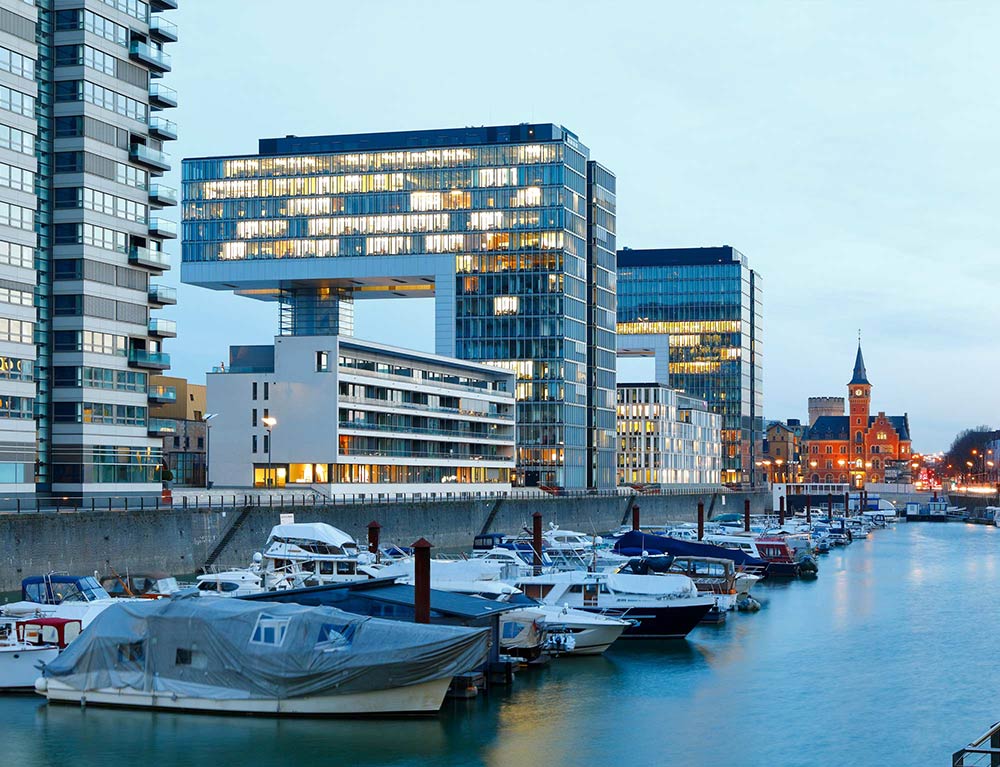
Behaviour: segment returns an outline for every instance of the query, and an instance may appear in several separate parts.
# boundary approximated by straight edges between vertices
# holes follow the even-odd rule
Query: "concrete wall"
[[[156,569],[178,574],[195,572],[241,510],[170,510],[155,511],[0,514],[0,592],[18,589],[21,577],[53,571],[90,574],[94,571]],[[438,548],[471,548],[472,538],[481,531],[498,501],[492,500],[394,503],[253,508],[217,560],[217,565],[248,566],[254,552],[261,550],[272,526],[278,523],[281,512],[294,513],[297,521],[325,522],[340,528],[364,542],[368,521],[377,520],[382,526],[382,542],[408,545],[423,535]],[[618,528],[630,505],[630,496],[528,499],[505,500],[500,504],[490,530],[513,533],[531,525],[531,515],[537,510],[543,514],[543,521],[579,531],[599,533]],[[643,525],[655,525],[670,521],[694,521],[699,500],[705,503],[707,513],[712,506],[712,495],[642,496],[634,500],[640,505]],[[744,498],[749,497],[753,513],[763,513],[766,495],[727,494],[725,506],[717,495],[712,513],[742,512]]]

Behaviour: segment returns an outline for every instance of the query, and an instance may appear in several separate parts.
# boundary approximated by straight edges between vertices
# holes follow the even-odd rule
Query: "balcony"
[[[150,107],[154,109],[163,109],[176,107],[178,104],[176,91],[160,83],[154,83],[150,85],[149,93],[150,97]]]
[[[162,352],[151,352],[144,349],[131,349],[128,358],[128,364],[132,367],[161,370],[170,368],[170,355]]]
[[[129,256],[129,263],[148,267],[156,269],[165,270],[170,268],[169,259],[166,253],[139,246],[134,246],[130,249]]]
[[[170,71],[172,67],[172,59],[170,55],[141,41],[136,40],[131,42],[129,49],[129,55],[132,60],[146,65],[157,72],[161,73]]]
[[[148,434],[151,436],[165,436],[172,435],[177,433],[177,426],[176,421],[170,419],[156,418],[149,418],[147,424]]]
[[[160,116],[154,115],[149,119],[149,130],[151,135],[162,140],[176,140],[178,136],[176,123]]]
[[[168,286],[155,284],[150,284],[148,288],[148,298],[149,302],[160,306],[169,305],[175,305],[177,302],[177,292],[176,288]]]
[[[160,16],[154,15],[150,17],[149,28],[150,37],[163,42],[178,42],[178,30],[177,25],[166,19]],[[154,2],[154,10],[158,10],[155,7],[156,3]]]
[[[175,239],[178,235],[178,228],[176,222],[156,217],[150,217],[149,230],[151,235],[167,239]]]
[[[151,318],[148,322],[148,331],[151,336],[166,338],[173,338],[177,336],[176,327],[176,321],[162,318]]]
[[[163,171],[167,171],[171,169],[169,156],[163,152],[152,148],[144,144],[135,143],[131,144],[129,156],[132,161],[142,164],[148,167]]]
[[[162,184],[152,183],[149,189],[149,198],[151,205],[160,207],[177,205],[178,199],[176,189]]]
[[[160,385],[149,386],[148,393],[148,399],[150,403],[159,404],[170,404],[175,403],[177,398],[176,387]]]

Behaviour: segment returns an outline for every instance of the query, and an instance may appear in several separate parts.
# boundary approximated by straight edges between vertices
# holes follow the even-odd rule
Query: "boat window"
[[[568,593],[582,594],[584,590],[583,584],[575,584],[570,586],[567,590]]]
[[[553,586],[549,584],[524,584],[522,587],[524,594],[531,599],[542,599],[552,590]]]
[[[253,643],[274,646],[280,646],[283,642],[284,637],[288,627],[289,619],[279,618],[266,614],[261,614],[258,619],[250,641]]]
[[[78,621],[72,621],[64,624],[63,635],[63,642],[67,644],[71,642],[78,637],[81,631],[81,623]]]
[[[330,561],[321,561],[319,564],[319,568],[320,574],[325,575],[329,575],[333,574],[334,570],[334,563]]]
[[[336,563],[337,567],[337,575],[350,575],[355,574],[356,570],[354,561],[340,561]]]
[[[214,591],[218,590],[218,584],[214,582],[205,580],[199,583],[197,588],[201,591]]]
[[[144,663],[144,641],[139,641],[130,643],[122,643],[117,645],[117,660],[118,664],[136,663]]]
[[[39,603],[46,603],[47,601],[43,583],[33,583],[25,585],[24,589],[25,597],[27,601]]]
[[[219,590],[223,592],[234,592],[239,590],[240,584],[235,582],[227,581],[223,581],[219,583]]]
[[[175,665],[191,665],[192,651],[186,648],[177,648],[175,656]]]

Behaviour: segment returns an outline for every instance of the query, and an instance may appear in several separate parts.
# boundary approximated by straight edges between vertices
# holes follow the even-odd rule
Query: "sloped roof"
[[[859,341],[855,364],[852,378],[848,385],[860,384],[871,385],[867,378],[867,377],[860,341]]]
[[[850,416],[820,416],[812,426],[808,429],[804,438],[810,440],[838,440],[845,441],[850,439]],[[900,416],[886,416],[886,418],[898,434],[900,439],[906,441],[910,440],[909,428],[907,415]],[[871,427],[878,416],[870,415],[868,419],[867,428]]]
[[[908,419],[907,415],[901,416],[885,416],[899,436],[901,440],[910,441]],[[873,424],[878,416],[869,416],[869,427]]]

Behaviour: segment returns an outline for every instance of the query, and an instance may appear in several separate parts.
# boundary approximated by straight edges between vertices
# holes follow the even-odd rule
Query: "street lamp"
[[[780,473],[782,472],[783,459],[778,458],[774,461],[776,468],[776,473],[779,477],[779,481],[784,482],[785,479],[784,474]]]
[[[267,433],[267,443],[268,465],[265,484],[268,488],[272,486],[272,460],[271,455],[272,439],[271,435],[272,429],[277,423],[274,417],[267,416],[262,419],[262,423],[265,425]]]
[[[206,447],[205,470],[205,488],[206,490],[210,489],[211,485],[209,478],[210,452],[210,426],[209,421],[219,415],[218,413],[208,413],[203,416],[202,422],[206,424]]]

